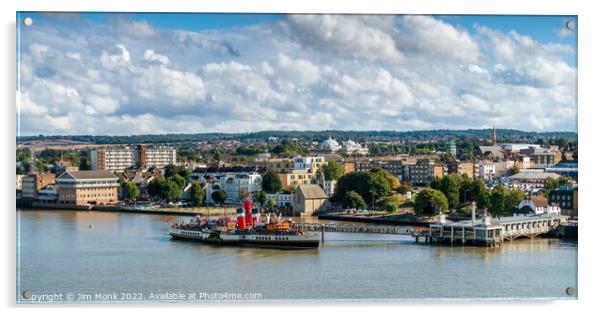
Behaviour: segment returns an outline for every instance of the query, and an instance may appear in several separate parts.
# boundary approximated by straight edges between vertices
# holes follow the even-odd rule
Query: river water
[[[325,233],[326,242],[317,250],[279,250],[212,246],[198,243],[171,240],[168,234],[170,221],[180,221],[188,218],[172,216],[49,210],[17,210],[17,302],[127,302],[246,300],[371,300],[473,298],[552,299],[575,299],[577,286],[577,243],[555,239],[518,240],[496,249],[462,246],[444,246],[417,244],[408,236],[336,233]],[[572,295],[565,294],[568,287],[575,289]]]

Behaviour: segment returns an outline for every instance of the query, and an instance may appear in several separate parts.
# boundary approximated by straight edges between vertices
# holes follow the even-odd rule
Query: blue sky
[[[492,125],[525,130],[576,130],[576,31],[564,28],[567,20],[578,21],[574,16],[394,16],[244,14],[136,13],[111,13],[53,14],[22,12],[17,18],[32,17],[34,25],[27,27],[20,23],[20,134],[121,134],[230,131],[239,132],[272,129],[304,130],[345,129],[409,130],[447,128],[480,128]]]

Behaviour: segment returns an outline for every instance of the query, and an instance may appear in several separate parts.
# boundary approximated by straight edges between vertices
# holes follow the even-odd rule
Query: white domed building
[[[323,151],[327,152],[334,153],[340,150],[341,150],[342,146],[335,140],[330,137],[328,139],[321,143],[320,148]]]
[[[353,154],[360,155],[366,155],[369,153],[369,149],[367,147],[363,147],[360,143],[356,143],[350,139],[344,143],[343,150],[346,154],[353,155]]]

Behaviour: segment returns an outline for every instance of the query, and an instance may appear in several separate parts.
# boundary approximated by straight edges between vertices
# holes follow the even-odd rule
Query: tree
[[[514,164],[510,169],[509,171],[510,175],[514,175],[520,172],[520,168],[518,164]]]
[[[267,199],[267,194],[263,191],[257,191],[253,193],[256,203],[257,201],[260,205],[265,206]]]
[[[560,186],[567,186],[571,184],[572,184],[573,180],[570,176],[561,176],[558,180],[559,187]]]
[[[177,184],[179,189],[182,190],[186,187],[187,181],[183,177],[178,174],[175,174],[169,178],[169,179],[167,180],[172,181]]]
[[[511,214],[521,201],[525,199],[525,195],[523,191],[516,189],[515,190],[511,190],[509,191],[505,201],[505,212],[509,214]]]
[[[217,161],[217,165],[219,166],[219,164],[223,159],[224,156],[222,151],[218,148],[215,148],[212,153],[213,155],[213,159]]]
[[[398,193],[405,194],[413,189],[410,182],[406,181],[405,181],[401,183],[399,188],[397,191]]]
[[[177,170],[176,166],[172,164],[169,164],[164,167],[164,174],[165,178],[170,178],[177,174]]]
[[[559,181],[551,177],[547,177],[544,181],[544,186],[545,190],[549,192],[559,187],[560,186]]]
[[[226,192],[222,190],[219,190],[212,192],[211,197],[213,201],[219,204],[220,204],[224,203],[228,196]]]
[[[282,185],[279,177],[273,171],[269,171],[263,176],[262,181],[262,190],[266,192],[273,193],[279,192],[282,188]]]
[[[124,198],[128,199],[129,200],[136,200],[139,194],[139,190],[137,185],[135,183],[131,182],[127,181],[129,182],[124,182],[122,185],[122,190]]]
[[[342,164],[332,160],[327,163],[327,164],[322,166],[322,171],[324,175],[325,180],[328,181],[337,180],[344,175],[344,169]]]
[[[364,171],[357,171],[346,174],[337,181],[335,192],[332,199],[338,202],[342,202],[347,192],[353,191],[359,194],[368,204],[372,204],[391,193],[390,184],[386,178],[379,173],[376,173]]]
[[[345,196],[342,201],[342,206],[345,208],[363,209],[367,208],[367,205],[361,195],[353,191],[349,191],[347,192],[346,192]]]
[[[177,167],[177,174],[179,175],[187,181],[188,181],[192,174],[191,170],[187,167],[183,165]]]
[[[491,206],[491,211],[494,216],[501,216],[505,214],[506,208],[506,201],[509,193],[503,185],[497,185],[491,192],[491,196],[490,200]]]
[[[198,182],[194,182],[191,187],[191,198],[193,205],[198,206],[202,204],[205,196],[205,192],[202,188]]]
[[[89,155],[80,155],[79,169],[82,170],[91,170],[91,165],[90,158],[87,156]]]
[[[485,189],[480,191],[477,198],[477,207],[490,209],[491,207],[491,192],[489,189],[485,188]]]
[[[268,210],[272,210],[276,205],[277,203],[275,199],[273,198],[271,198],[267,200],[266,205],[266,206]]]
[[[448,212],[448,203],[447,199],[444,194],[440,191],[435,189],[430,188],[426,188],[418,193],[416,196],[414,206],[416,214],[425,215],[434,215],[440,212],[444,213]]]
[[[385,210],[390,213],[397,211],[397,207],[398,208],[396,204],[392,202],[387,202],[384,206]]]
[[[167,202],[173,202],[179,200],[182,194],[182,187],[180,187],[180,184],[173,180],[173,178],[167,181],[168,192],[166,198]]]
[[[169,189],[169,187],[167,181],[163,176],[159,176],[150,181],[150,182],[147,187],[148,193],[155,198],[160,198],[158,199],[164,200],[168,197]]]
[[[431,187],[440,191],[446,196],[450,209],[457,209],[460,203],[460,191],[462,182],[462,178],[457,174],[445,175],[442,179],[435,181],[431,182]]]

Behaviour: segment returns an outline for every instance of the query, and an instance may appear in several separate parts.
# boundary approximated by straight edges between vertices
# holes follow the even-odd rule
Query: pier
[[[411,236],[419,243],[460,244],[467,244],[480,246],[497,247],[501,246],[504,242],[524,237],[531,238],[546,234],[554,230],[560,225],[567,222],[569,217],[555,214],[542,214],[540,215],[530,215],[493,218],[489,216],[485,216],[477,221],[476,219],[453,222],[446,220],[445,215],[440,215],[440,220],[436,223],[430,224],[428,228],[410,228],[403,226],[380,225],[336,224],[294,223],[292,227],[308,231],[321,232],[324,243],[324,232],[352,233],[389,234]]]
[[[493,218],[489,216],[485,216],[477,222],[476,219],[456,222],[446,221],[445,215],[441,215],[439,222],[430,225],[427,233],[420,236],[415,236],[417,242],[423,241],[427,243],[433,242],[454,244],[454,243],[496,247],[500,246],[506,241],[511,241],[515,239],[523,237],[532,238],[548,233],[567,221],[569,217],[557,214],[543,214],[537,215],[513,216],[509,217]]]

